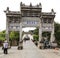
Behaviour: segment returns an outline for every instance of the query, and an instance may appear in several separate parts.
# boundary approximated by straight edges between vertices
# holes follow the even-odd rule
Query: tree
[[[11,31],[10,34],[10,40],[18,40],[19,36],[19,33],[14,31]]]
[[[59,23],[55,23],[54,26],[55,30],[55,34],[59,29],[60,31],[60,24]]]
[[[33,38],[34,40],[38,41],[39,39],[39,29],[37,27],[34,31],[33,29],[33,35],[34,33]]]
[[[39,36],[34,34],[33,36],[34,40],[38,41],[39,40]]]
[[[55,34],[56,42],[57,40],[58,45],[60,45],[60,30],[58,30]]]
[[[5,39],[5,30],[4,30],[0,32],[0,47],[2,44]]]
[[[59,46],[60,44],[60,24],[59,23],[55,23],[55,37],[58,44]]]
[[[39,33],[39,29],[38,28],[34,30],[33,33],[34,34],[38,35]]]
[[[0,31],[0,41],[4,41],[5,39],[5,31],[4,29],[1,33]]]
[[[10,45],[18,45],[19,37],[19,32],[15,31],[11,31],[9,36],[10,40]],[[14,42],[16,43],[13,43]]]
[[[48,41],[50,40],[50,35],[52,35],[48,32],[43,32],[42,35],[42,37],[47,37]]]

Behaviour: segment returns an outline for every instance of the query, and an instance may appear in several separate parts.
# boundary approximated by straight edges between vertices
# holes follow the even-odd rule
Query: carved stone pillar
[[[20,40],[19,41],[23,40],[22,39],[22,23],[20,23]]]
[[[9,32],[6,28],[6,39],[9,44]]]
[[[20,21],[20,32],[19,30],[20,34],[19,43],[18,48],[19,50],[23,49],[23,45],[22,34],[22,23]]]
[[[50,42],[52,47],[55,47],[53,48],[57,47],[57,45],[54,34],[54,21],[52,27],[53,25],[53,28],[51,34]]]
[[[50,42],[53,42],[55,39],[54,34],[54,30],[52,30],[51,35]]]
[[[41,41],[42,37],[42,24],[41,26],[42,22],[41,23],[42,20],[40,18],[39,27],[39,43]]]
[[[40,23],[38,24],[40,24],[39,29],[39,41],[38,46],[39,48],[44,44],[41,42],[42,38],[42,27],[41,23],[42,24],[40,19]]]
[[[39,42],[38,47],[41,49],[45,48],[44,47],[44,45],[42,35],[42,30],[43,29],[39,28]]]
[[[6,18],[6,39],[8,43],[9,41],[9,35],[8,24],[9,26],[8,22],[9,18],[7,16]]]
[[[9,21],[8,23],[9,18],[7,16],[6,19],[6,39],[8,43],[8,44],[10,48],[9,36],[9,26],[8,28],[9,24]]]
[[[42,31],[40,27],[39,28],[39,43],[41,41],[42,37]]]

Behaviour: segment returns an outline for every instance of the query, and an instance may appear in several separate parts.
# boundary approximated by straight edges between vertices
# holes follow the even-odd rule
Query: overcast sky
[[[42,7],[42,11],[45,12],[51,12],[52,7],[56,13],[56,16],[54,20],[56,20],[54,21],[60,23],[60,0],[0,0],[0,31],[6,29],[6,17],[4,11],[4,9],[5,11],[8,6],[10,9],[10,10],[15,11],[19,11],[20,9],[20,3],[21,1],[27,5],[29,5],[31,2],[33,6],[34,5],[35,5],[40,3],[41,1]]]

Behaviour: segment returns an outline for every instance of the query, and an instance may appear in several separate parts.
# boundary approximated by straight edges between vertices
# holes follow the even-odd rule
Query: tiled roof
[[[52,12],[42,12],[42,15],[56,15],[54,14],[56,13],[52,14]]]
[[[14,15],[20,14],[20,11],[10,11],[6,14],[16,14]]]

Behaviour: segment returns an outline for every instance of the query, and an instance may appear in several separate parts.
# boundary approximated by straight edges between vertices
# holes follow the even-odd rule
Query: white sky
[[[10,9],[10,10],[15,11],[19,11],[20,9],[20,3],[21,1],[27,5],[29,5],[31,1],[32,5],[34,5],[39,4],[41,1],[42,7],[42,11],[45,12],[50,12],[52,8],[53,8],[56,13],[55,21],[59,23],[60,23],[60,0],[0,0],[0,31],[4,30],[5,28],[6,30],[6,17],[4,11],[4,9],[5,11],[8,6]],[[26,28],[26,30],[27,30],[27,29]]]

